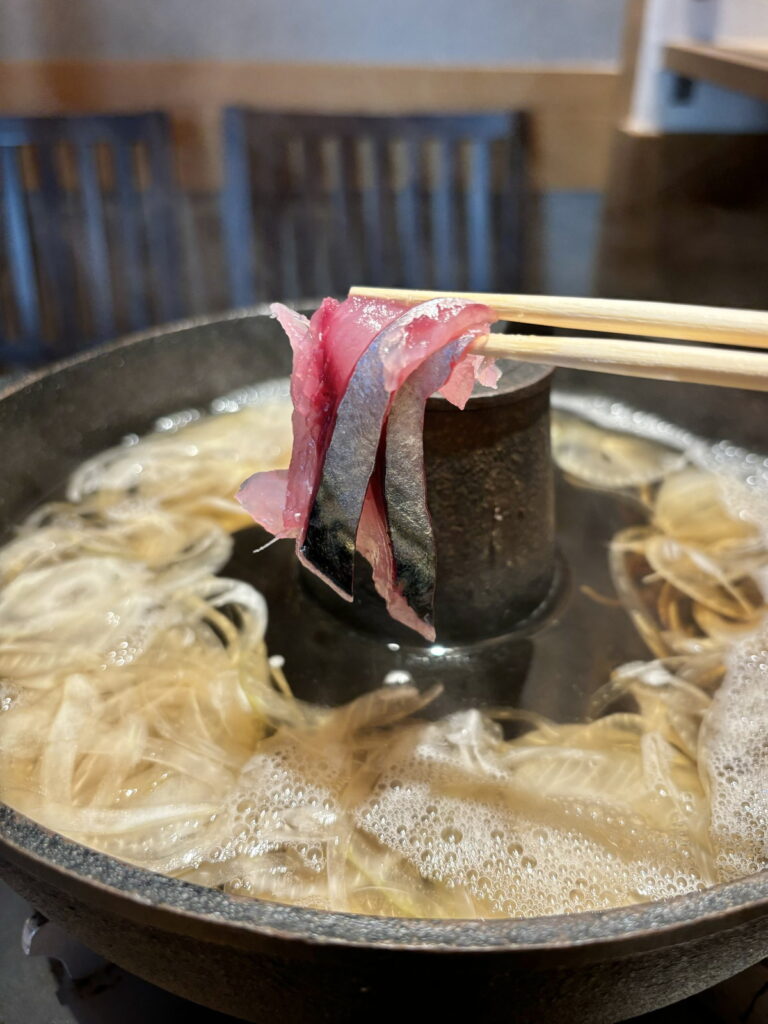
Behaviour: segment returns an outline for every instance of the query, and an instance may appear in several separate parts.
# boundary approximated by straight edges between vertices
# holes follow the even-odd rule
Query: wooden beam
[[[665,65],[667,69],[687,78],[704,80],[726,89],[747,94],[768,102],[768,48],[736,48],[695,44],[677,44],[665,47]]]
[[[189,188],[211,189],[220,180],[219,117],[222,106],[237,103],[272,109],[367,113],[396,113],[502,109],[526,111],[530,117],[533,182],[545,189],[602,189],[606,179],[610,138],[616,122],[616,71],[607,65],[566,66],[454,67],[380,65],[376,66],[205,61],[24,61],[0,63],[0,109],[7,114],[46,114],[162,108],[173,118],[182,182]]]

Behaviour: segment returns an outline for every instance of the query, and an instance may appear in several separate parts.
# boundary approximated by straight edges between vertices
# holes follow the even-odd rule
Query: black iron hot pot
[[[0,804],[0,875],[38,909],[95,951],[141,977],[202,1004],[254,1021],[357,1022],[389,1019],[422,1020],[528,1021],[609,1022],[643,1013],[695,993],[755,963],[768,954],[768,872],[680,898],[621,909],[524,920],[465,921],[403,920],[321,912],[236,897],[141,870],[64,839]],[[149,425],[157,416],[187,406],[199,406],[239,385],[287,373],[290,353],[274,320],[248,311],[222,319],[193,321],[128,339],[44,371],[8,388],[0,398],[3,482],[0,492],[0,525],[5,531],[53,492],[84,458]],[[561,373],[560,388],[600,391],[656,412],[704,436],[728,438],[758,450],[765,448],[768,395]]]

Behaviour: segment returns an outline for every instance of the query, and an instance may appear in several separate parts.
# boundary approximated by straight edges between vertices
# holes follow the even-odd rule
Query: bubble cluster
[[[720,597],[726,619],[716,620],[713,635],[724,641],[725,674],[708,712],[704,717],[699,746],[699,765],[708,782],[710,802],[710,836],[714,851],[714,862],[718,880],[730,880],[768,867],[768,629],[764,617],[759,628],[741,636],[729,619],[734,613]],[[738,577],[738,558],[750,565],[752,576],[762,594],[768,593],[768,568],[759,566],[760,554],[768,545],[768,458],[724,439],[713,445],[651,415],[599,396],[575,396],[558,394],[554,406],[582,416],[608,429],[616,429],[667,444],[684,452],[689,462],[711,474],[707,479],[712,492],[711,504],[698,500],[699,509],[707,512],[719,500],[731,522],[725,525],[720,514],[720,551],[732,552],[733,568],[725,584],[731,588]],[[682,502],[683,514],[675,527],[704,540],[713,520],[701,514],[691,521],[691,503]],[[664,486],[668,490],[685,488],[691,480],[701,493],[701,483],[689,472],[670,478]],[[733,588],[727,598],[742,597]]]
[[[231,791],[218,823],[218,841],[201,857],[200,870],[210,883],[212,879],[228,891],[296,902],[319,907],[328,903],[319,896],[325,887],[327,868],[327,849],[337,838],[341,814],[338,796],[341,785],[341,766],[331,756],[321,757],[303,742],[287,738],[278,744],[269,741],[244,767]]]
[[[542,761],[533,770],[542,784],[536,796],[528,768],[510,770],[493,752],[492,738],[477,731],[493,727],[481,721],[477,712],[469,712],[429,727],[407,761],[393,763],[375,786],[371,798],[356,811],[356,824],[410,862],[424,878],[449,888],[464,888],[471,896],[478,911],[487,916],[534,916],[598,909],[689,892],[705,884],[684,826],[675,836],[660,832],[623,804],[621,791],[628,774],[608,780],[603,792],[589,784],[589,772],[582,773],[582,788],[589,796],[579,801],[579,780],[571,769],[570,785],[562,777],[569,771]],[[480,767],[468,765],[467,746],[455,737],[460,730],[471,730],[484,747],[485,761]],[[649,786],[646,799],[654,799]]]
[[[709,779],[711,807],[711,832],[717,866],[722,879],[737,878],[768,867],[768,622],[758,633],[736,645],[729,654],[725,678],[715,698],[704,729],[701,764]]]

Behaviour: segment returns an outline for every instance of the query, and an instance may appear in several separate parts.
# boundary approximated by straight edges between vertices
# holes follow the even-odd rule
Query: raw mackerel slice
[[[357,549],[370,564],[375,587],[380,596],[384,599],[391,617],[424,636],[427,640],[434,641],[436,632],[430,623],[425,623],[409,605],[395,582],[395,567],[384,501],[383,460],[378,458],[366,495],[357,536]]]
[[[293,447],[289,469],[254,474],[239,488],[238,500],[257,522],[277,537],[303,537],[306,519],[315,490],[338,406],[358,359],[382,328],[400,315],[405,307],[399,303],[354,297],[342,302],[327,297],[310,320],[280,303],[270,307],[287,334],[293,351],[293,366],[291,380]]]
[[[423,444],[424,419],[427,400],[442,387],[473,338],[466,336],[451,343],[430,358],[406,380],[395,396],[387,421],[384,450],[384,503],[392,548],[394,583],[408,605],[427,626],[433,625],[436,565],[434,535],[428,507]]]
[[[412,307],[378,334],[359,359],[337,411],[335,424],[301,548],[303,559],[343,596],[352,599],[356,539],[367,487],[373,471],[380,440],[394,394],[412,374],[442,349],[459,337],[465,339],[452,360],[447,360],[442,374],[434,378],[439,387],[448,381],[452,365],[475,338],[489,329],[489,312],[486,307],[461,300],[440,298]]]
[[[272,307],[291,340],[294,356],[292,382],[294,444],[288,471],[255,474],[242,487],[237,497],[254,518],[277,537],[296,537],[299,558],[348,600],[352,597],[355,549],[372,564],[374,582],[392,616],[432,640],[435,634],[431,622],[434,591],[434,544],[426,501],[421,433],[426,399],[437,390],[462,408],[477,380],[493,387],[498,376],[492,362],[466,352],[473,339],[488,330],[492,315],[486,307],[456,299],[437,299],[405,311],[396,303],[353,298],[341,303],[327,298],[310,321],[283,306]]]

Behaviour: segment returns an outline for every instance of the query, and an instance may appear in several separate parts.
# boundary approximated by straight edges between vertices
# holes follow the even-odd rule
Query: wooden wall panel
[[[55,61],[0,63],[0,111],[7,114],[46,114],[101,110],[167,109],[172,114],[183,185],[191,189],[214,188],[220,178],[219,114],[222,107],[233,102],[274,109],[375,113],[501,109],[524,110],[530,115],[530,152],[534,182],[545,189],[602,189],[607,176],[610,141],[617,116],[617,73],[609,66],[442,67],[262,64],[241,62],[192,61],[142,62]]]

